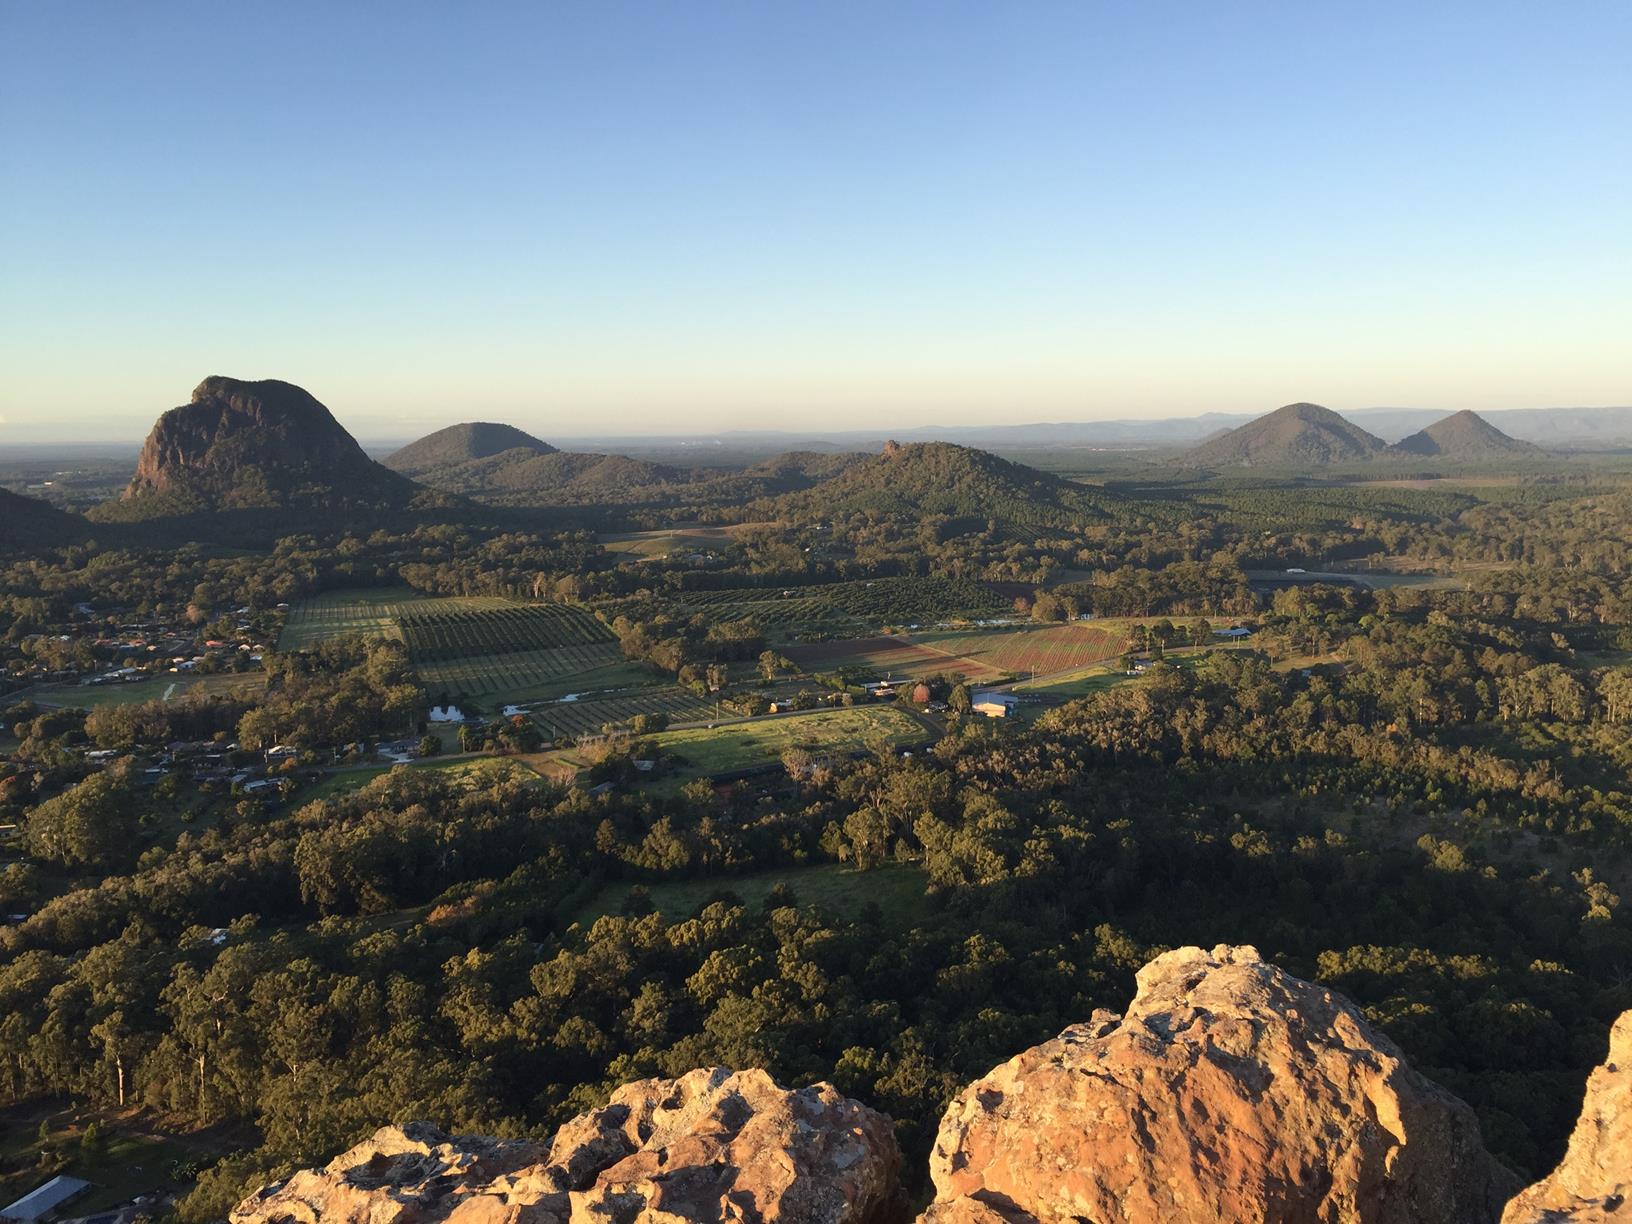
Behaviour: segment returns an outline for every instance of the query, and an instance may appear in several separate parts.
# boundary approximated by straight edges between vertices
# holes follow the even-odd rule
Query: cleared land
[[[996,672],[1010,674],[1056,672],[1081,667],[1116,657],[1125,647],[1127,639],[1123,630],[1078,623],[1042,627],[992,630],[970,633],[915,634],[913,641],[955,657],[979,663]]]
[[[924,727],[903,711],[886,706],[835,709],[726,725],[714,729],[696,728],[662,733],[655,738],[664,750],[685,760],[681,772],[707,777],[776,761],[786,749],[798,747],[816,754],[846,754],[863,750],[880,737],[897,746],[926,739]]]
[[[814,672],[853,667],[908,678],[940,673],[961,673],[974,683],[988,683],[1010,675],[1059,671],[1082,667],[1116,657],[1126,646],[1127,634],[1123,625],[1072,624],[968,631],[916,632],[908,635],[861,638],[791,645],[783,652],[798,665]]]
[[[824,672],[844,668],[861,668],[888,677],[913,678],[944,672],[961,671],[976,681],[995,679],[1001,674],[993,668],[970,659],[950,657],[943,650],[933,649],[905,636],[881,636],[789,645],[782,651],[790,660],[807,671]]]
[[[154,700],[170,701],[198,692],[208,696],[252,694],[264,688],[267,678],[260,672],[199,675],[192,673],[166,673],[158,677],[128,683],[87,686],[72,684],[42,686],[15,694],[12,699],[24,697],[44,705],[91,709],[103,705],[130,704]]]
[[[834,863],[807,867],[794,867],[734,876],[717,876],[702,880],[652,882],[644,886],[655,909],[671,921],[686,918],[725,895],[733,895],[747,905],[758,908],[776,885],[785,885],[793,891],[797,906],[818,905],[842,917],[855,916],[869,905],[877,905],[893,929],[903,929],[923,920],[929,912],[924,875],[917,866],[891,863],[863,873]],[[585,927],[602,915],[619,913],[633,886],[624,882],[607,884],[571,918]]]
[[[647,559],[659,558],[678,553],[717,551],[729,546],[737,532],[766,524],[696,525],[642,532],[601,535],[598,541],[606,551],[624,554],[632,558]]]

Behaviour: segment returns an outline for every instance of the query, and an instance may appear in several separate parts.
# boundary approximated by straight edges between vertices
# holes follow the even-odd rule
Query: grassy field
[[[863,873],[835,863],[705,879],[656,883],[646,886],[655,908],[671,921],[687,918],[724,893],[731,893],[749,906],[758,907],[777,884],[785,884],[794,892],[797,905],[819,905],[845,918],[857,915],[869,904],[877,905],[893,929],[906,929],[922,922],[929,916],[924,877],[919,867],[903,864],[888,864]],[[572,918],[585,927],[604,914],[619,913],[632,885],[622,882],[606,886]]]
[[[704,777],[773,762],[789,747],[800,747],[817,754],[861,751],[880,736],[896,746],[925,739],[924,727],[901,710],[886,706],[835,709],[727,725],[715,729],[697,728],[663,733],[656,737],[662,748],[686,761],[680,773]]]
[[[138,703],[156,699],[168,701],[197,692],[210,696],[253,694],[264,688],[266,679],[262,672],[203,675],[188,673],[167,673],[163,676],[129,683],[97,686],[82,686],[75,684],[41,686],[15,695],[14,699],[27,698],[44,705],[73,707],[89,709],[105,705]]]
[[[606,551],[627,555],[630,559],[655,559],[677,554],[723,550],[731,544],[735,532],[751,525],[697,525],[642,532],[602,535],[598,541]]]
[[[1130,676],[1116,663],[1096,664],[1044,680],[1019,682],[1013,686],[1016,693],[1047,698],[1051,705],[1088,696],[1136,680],[1139,676]],[[1203,648],[1169,651],[1165,661],[1169,665],[1182,670],[1194,668],[1209,651]]]

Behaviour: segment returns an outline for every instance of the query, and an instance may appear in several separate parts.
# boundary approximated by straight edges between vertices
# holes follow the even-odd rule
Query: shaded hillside
[[[808,486],[816,481],[830,479],[867,458],[866,454],[855,452],[790,451],[779,454],[747,468],[743,474],[751,478],[761,478],[782,488],[773,491],[790,491]]]
[[[59,509],[44,501],[0,489],[0,551],[50,547],[72,542],[85,536],[88,527],[82,518]]]
[[[1182,454],[1180,462],[1193,467],[1270,466],[1301,467],[1367,461],[1386,450],[1386,443],[1330,410],[1311,403],[1297,403],[1286,406],[1217,437]]]
[[[556,448],[517,428],[501,423],[474,422],[454,425],[434,432],[411,443],[381,461],[385,466],[409,477],[433,476],[440,470],[510,452],[528,455],[544,455],[556,453]]]
[[[414,471],[418,477],[434,487],[508,504],[579,505],[727,504],[807,488],[864,458],[858,455],[794,452],[769,458],[745,470],[678,467],[617,454],[585,453],[516,446],[487,455]],[[398,452],[385,462],[398,468],[404,452]]]
[[[993,520],[1015,523],[1064,525],[1104,516],[1107,495],[982,451],[947,443],[926,443],[903,446],[891,441],[883,453],[849,465],[840,474],[807,490],[780,497],[764,509],[777,517],[809,519],[856,513],[921,517],[930,515]]]
[[[195,389],[190,403],[163,413],[145,442],[134,477],[119,503],[99,508],[101,518],[136,519],[209,511],[312,508],[325,511],[406,506],[420,490],[412,481],[372,461],[324,405],[298,386],[276,380],[246,381],[212,375]]]
[[[1544,453],[1538,446],[1508,436],[1472,411],[1465,410],[1456,413],[1402,440],[1391,448],[1390,453],[1405,457],[1436,457],[1455,459],[1475,460],[1527,455],[1539,456]]]

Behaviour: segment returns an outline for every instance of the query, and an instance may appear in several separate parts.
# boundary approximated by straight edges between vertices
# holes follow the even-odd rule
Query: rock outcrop
[[[1049,1224],[1078,1220],[1228,1222],[1378,1221],[1490,1224],[1513,1188],[1505,1171],[1485,1152],[1471,1108],[1411,1069],[1391,1042],[1371,1029],[1348,1000],[1263,962],[1253,948],[1178,949],[1155,959],[1137,974],[1137,994],[1124,1017],[1105,1012],[1016,1057],[967,1089],[946,1111],[931,1160],[936,1199],[924,1224]]]
[[[1623,1014],[1612,1029],[1608,1057],[1588,1079],[1582,1113],[1574,1130],[1564,1159],[1551,1175],[1520,1193],[1508,1206],[1502,1217],[1502,1224],[1621,1224],[1632,1219],[1632,1010]]]
[[[762,1070],[736,1073],[715,1068],[694,1071],[676,1080],[645,1080],[624,1086],[601,1108],[567,1122],[549,1144],[447,1136],[424,1124],[384,1129],[319,1170],[306,1170],[247,1199],[231,1214],[234,1224],[675,1224],[681,1221],[761,1221],[765,1224],[876,1224],[889,1210],[896,1192],[899,1156],[889,1119],[821,1085],[796,1091],[781,1090]]]
[[[300,387],[276,380],[246,381],[212,375],[195,388],[190,403],[163,413],[145,442],[124,501],[163,501],[165,510],[262,507],[314,502],[326,506],[405,501],[416,487],[405,478],[372,461],[324,405]]]

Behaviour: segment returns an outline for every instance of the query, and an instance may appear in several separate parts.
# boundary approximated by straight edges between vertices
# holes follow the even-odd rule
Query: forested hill
[[[762,509],[771,516],[801,520],[851,514],[907,515],[912,516],[938,515],[1013,523],[1066,525],[1106,517],[1112,496],[982,451],[947,443],[898,444],[891,441],[882,454],[854,463],[836,476],[807,490],[775,499]]]
[[[1309,403],[1295,403],[1284,407],[1201,444],[1181,456],[1185,465],[1197,467],[1258,466],[1313,466],[1368,460],[1386,451],[1386,443],[1327,408]]]
[[[19,549],[49,547],[73,541],[83,536],[86,530],[86,522],[77,516],[60,510],[43,501],[0,489],[0,550],[9,551]]]
[[[511,452],[518,461],[530,456],[556,453],[556,448],[515,427],[499,423],[473,422],[450,426],[427,435],[393,453],[382,461],[385,466],[408,477],[434,476],[439,470]]]
[[[1405,457],[1429,456],[1456,459],[1480,460],[1516,456],[1539,456],[1543,453],[1540,447],[1508,436],[1472,411],[1465,410],[1454,414],[1400,441],[1390,451]]]

